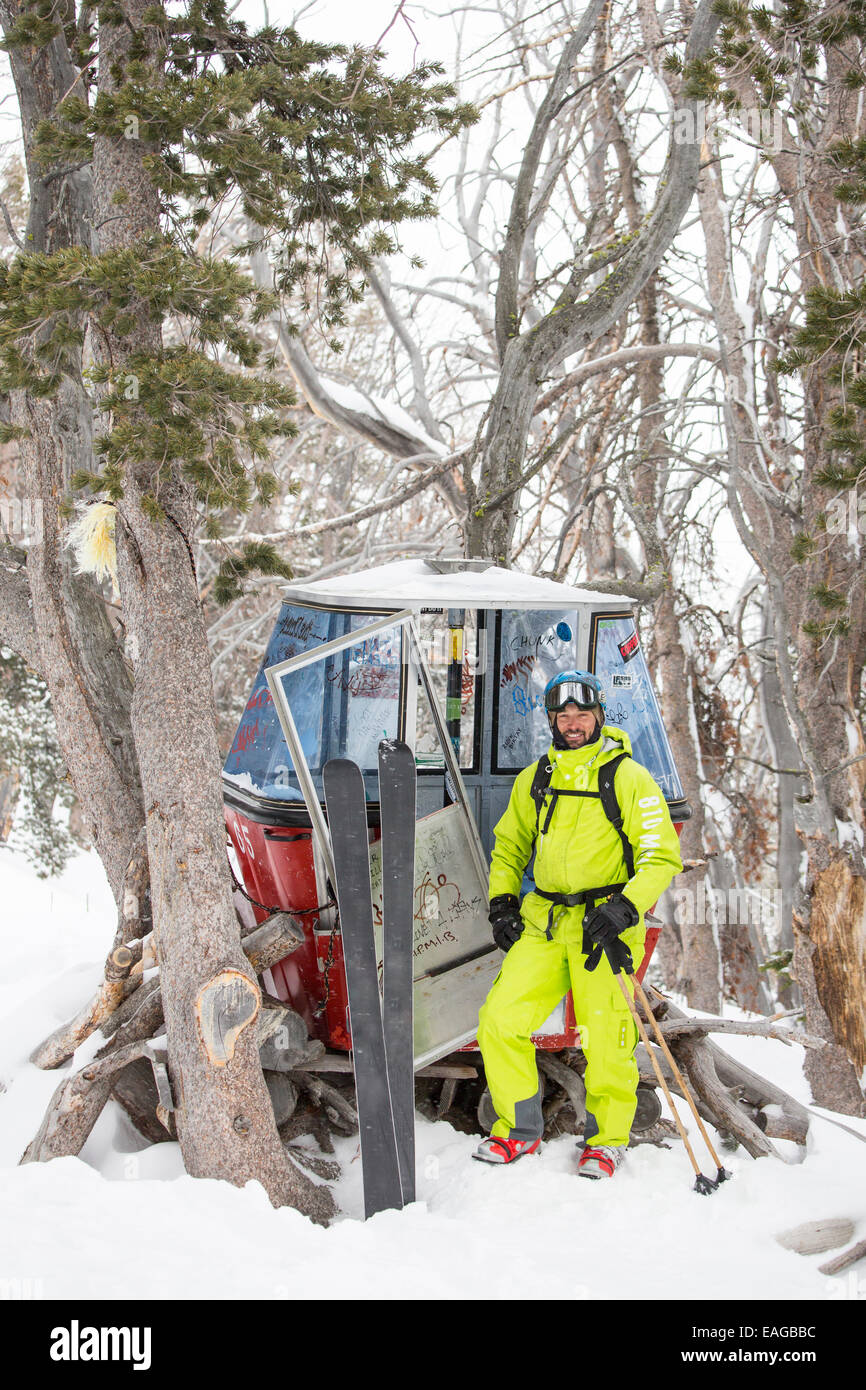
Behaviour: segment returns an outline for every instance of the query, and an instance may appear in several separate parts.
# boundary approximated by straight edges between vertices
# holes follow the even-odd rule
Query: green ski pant
[[[571,987],[578,1029],[587,1063],[585,1078],[587,1111],[595,1118],[598,1129],[591,1142],[598,1145],[627,1145],[636,1106],[636,1091],[639,1075],[633,1052],[639,1035],[620,986],[604,954],[594,972],[587,972],[580,943],[546,936],[526,930],[508,952],[479,1015],[478,1039],[492,1101],[498,1118],[491,1131],[494,1136],[533,1140],[543,1135],[542,1094],[531,1036],[545,1021]],[[637,971],[643,958],[645,931],[642,923],[623,933]]]

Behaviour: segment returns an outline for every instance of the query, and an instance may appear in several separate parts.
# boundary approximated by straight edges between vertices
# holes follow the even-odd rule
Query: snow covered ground
[[[740,1150],[725,1157],[734,1179],[710,1199],[694,1194],[689,1162],[679,1142],[669,1150],[638,1147],[612,1184],[579,1181],[574,1174],[575,1144],[564,1138],[508,1169],[469,1161],[475,1141],[444,1123],[417,1122],[418,1200],[410,1208],[362,1221],[361,1174],[356,1140],[342,1140],[336,1148],[343,1175],[334,1190],[342,1215],[327,1231],[290,1210],[274,1211],[256,1183],[242,1190],[185,1176],[177,1144],[145,1147],[117,1105],[109,1104],[80,1157],[17,1167],[59,1078],[26,1061],[33,1046],[80,1007],[97,985],[115,924],[112,901],[96,855],[79,855],[60,879],[39,881],[21,859],[4,849],[0,853],[0,897],[3,903],[0,1011],[0,1297],[55,1300],[332,1299],[810,1300],[819,1305],[866,1297],[866,1263],[832,1279],[817,1270],[828,1255],[803,1257],[777,1245],[774,1234],[813,1218],[848,1217],[857,1222],[856,1239],[866,1238],[866,1149],[854,1136],[815,1118],[805,1162],[754,1161]],[[723,1047],[808,1104],[801,1049],[763,1039],[729,1037]],[[96,1049],[93,1039],[78,1051],[79,1066]],[[866,1121],[844,1120],[866,1135]],[[787,1157],[796,1159],[796,1146],[782,1143]]]

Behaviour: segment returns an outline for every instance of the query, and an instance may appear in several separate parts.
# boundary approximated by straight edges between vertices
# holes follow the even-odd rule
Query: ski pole
[[[638,1029],[639,1034],[649,1056],[657,1078],[666,1098],[681,1138],[688,1153],[696,1178],[693,1190],[707,1196],[717,1189],[719,1183],[702,1174],[683,1124],[673,1103],[672,1097],[657,1058],[650,1044],[647,1033],[633,999],[620,972],[614,969],[615,975]],[[630,975],[629,979],[634,981],[634,975]]]
[[[717,1169],[716,1186],[729,1179],[731,1175],[722,1165],[715,1151],[688,1087],[685,1082],[680,1069],[663,1035],[640,982],[633,974],[631,979],[645,1011],[651,1022],[659,1045],[670,1066],[694,1117],[712,1159]]]

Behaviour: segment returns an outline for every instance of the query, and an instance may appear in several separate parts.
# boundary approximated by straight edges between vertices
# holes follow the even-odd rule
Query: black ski
[[[359,766],[348,759],[335,759],[326,763],[323,774],[325,799],[335,864],[336,888],[348,996],[360,1138],[364,1194],[365,1219],[379,1211],[402,1207],[401,1180],[388,1079],[374,935],[365,790]]]
[[[379,774],[382,864],[383,944],[383,1018],[386,1058],[404,1205],[415,1201],[413,966],[414,874],[416,806],[416,775],[414,755],[406,743],[388,739],[379,743]]]

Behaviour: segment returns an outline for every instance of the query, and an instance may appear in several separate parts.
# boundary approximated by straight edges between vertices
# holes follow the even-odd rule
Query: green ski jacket
[[[539,820],[531,792],[536,763],[526,768],[516,778],[507,809],[496,826],[489,885],[490,898],[505,894],[520,895],[523,874],[535,848],[534,876],[537,887],[551,893],[573,893],[603,885],[624,883],[623,893],[643,916],[682,868],[677,836],[661,789],[646,769],[629,756],[616,769],[615,786],[625,831],[634,851],[634,875],[628,878],[621,839],[597,797],[558,796],[547,834],[542,834],[546,809]],[[615,726],[605,724],[598,741],[576,750],[550,749],[548,757],[553,767],[549,789],[598,792],[598,769],[623,752],[632,753],[628,734]],[[525,923],[543,934],[547,927],[551,902],[529,892],[520,906]],[[565,909],[567,921],[576,928],[583,918],[583,906]]]

